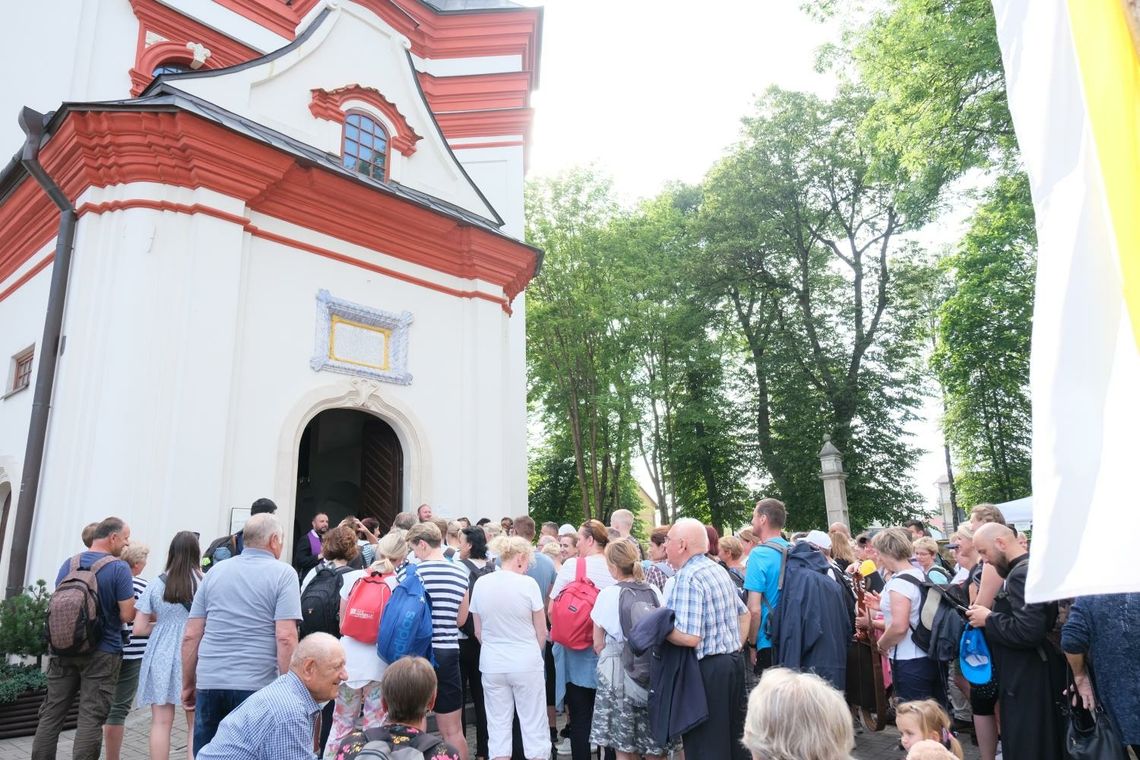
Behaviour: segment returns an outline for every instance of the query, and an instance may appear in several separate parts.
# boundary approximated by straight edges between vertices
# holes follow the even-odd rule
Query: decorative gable
[[[309,108],[314,117],[344,124],[346,113],[353,101],[359,101],[369,106],[385,118],[391,130],[392,145],[404,155],[410,157],[416,150],[416,143],[423,139],[410,125],[405,117],[395,105],[374,88],[354,84],[330,91],[320,88],[313,89]]]

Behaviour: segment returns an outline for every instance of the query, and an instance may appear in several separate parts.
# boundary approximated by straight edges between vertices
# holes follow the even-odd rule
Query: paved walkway
[[[895,760],[905,755],[898,747],[899,734],[892,726],[883,731],[875,733],[866,732],[856,737],[857,745],[853,756],[858,760]],[[126,723],[126,732],[121,760],[146,760],[149,756],[148,739],[150,719],[149,708],[135,710],[129,714]],[[15,739],[0,740],[0,760],[25,760],[31,755],[32,737]],[[172,737],[171,760],[181,760],[185,757],[186,737],[185,725],[180,715],[175,723]],[[61,733],[57,756],[61,759],[70,758],[74,730]],[[978,760],[980,756],[968,737],[962,737],[966,760]],[[474,737],[472,732],[469,738],[473,758]]]

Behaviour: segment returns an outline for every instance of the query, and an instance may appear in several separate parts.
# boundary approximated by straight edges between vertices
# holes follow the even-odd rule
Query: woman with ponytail
[[[150,636],[140,669],[137,699],[139,706],[150,706],[152,717],[149,741],[150,757],[159,760],[167,760],[170,752],[171,732],[176,710],[182,703],[182,668],[181,647],[184,630],[194,596],[202,577],[199,565],[201,551],[196,533],[181,530],[172,539],[163,573],[150,583],[139,600],[133,629],[136,636]],[[194,710],[185,710],[188,731],[187,758],[193,759],[192,747]]]
[[[334,758],[336,748],[360,727],[363,730],[379,727],[385,718],[381,702],[381,681],[387,664],[377,656],[375,642],[363,640],[369,637],[358,631],[359,639],[354,637],[351,630],[341,636],[340,641],[345,653],[345,667],[348,677],[339,687],[333,710],[324,756]],[[355,570],[344,574],[340,595],[340,621],[348,620],[349,600],[357,583],[383,582],[391,592],[396,586],[395,568],[404,562],[409,550],[402,530],[384,535],[375,546],[373,563],[363,570]],[[377,603],[367,605],[374,613],[382,611]],[[389,598],[387,592],[379,597]],[[371,580],[362,580],[367,575]]]
[[[600,591],[590,615],[594,623],[594,648],[599,656],[597,667],[597,690],[590,736],[590,743],[615,749],[617,760],[656,759],[669,754],[671,748],[658,745],[650,735],[647,683],[647,668],[641,666],[626,653],[626,637],[630,628],[647,611],[661,606],[661,593],[656,586],[646,583],[637,548],[629,541],[615,541],[606,546],[604,553],[609,572],[617,583]]]

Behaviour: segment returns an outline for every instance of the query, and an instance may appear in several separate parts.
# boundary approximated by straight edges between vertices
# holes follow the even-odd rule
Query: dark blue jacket
[[[829,681],[838,691],[844,691],[848,647],[853,631],[844,596],[847,592],[828,572],[829,562],[823,555],[804,541],[793,547],[788,555],[784,583],[777,606],[772,613],[773,664],[803,671],[810,671]]]
[[[634,654],[639,656],[651,651],[649,703],[649,720],[651,736],[656,744],[663,745],[696,727],[708,718],[708,707],[695,649],[691,647],[678,647],[665,640],[674,627],[674,611],[663,607],[646,615],[631,629],[627,644]]]

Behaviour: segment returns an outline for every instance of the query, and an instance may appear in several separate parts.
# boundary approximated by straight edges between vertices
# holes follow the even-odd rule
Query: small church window
[[[375,120],[363,114],[351,112],[346,117],[343,136],[343,164],[345,168],[376,179],[382,180],[386,179],[388,136],[384,127]]]
[[[34,350],[30,348],[13,357],[10,381],[7,395],[11,394],[29,387],[34,361]]]
[[[153,69],[152,76],[156,78],[163,75],[170,74],[176,74],[191,71],[190,67],[180,63],[169,62],[160,64]]]

